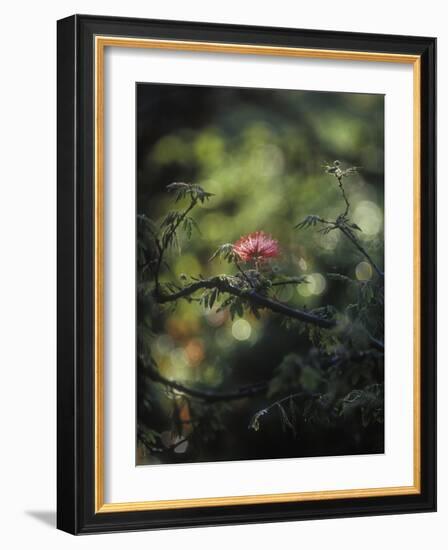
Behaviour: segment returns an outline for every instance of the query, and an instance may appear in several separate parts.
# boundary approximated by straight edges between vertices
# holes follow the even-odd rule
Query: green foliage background
[[[281,253],[269,266],[276,276],[307,276],[308,284],[288,285],[280,289],[275,297],[289,306],[310,310],[330,305],[344,321],[362,325],[377,338],[383,340],[383,304],[376,299],[380,285],[368,262],[338,230],[322,234],[317,226],[298,231],[292,228],[311,213],[334,221],[346,208],[335,178],[323,170],[324,163],[339,159],[343,166],[360,166],[359,173],[343,180],[350,203],[350,220],[363,229],[355,236],[383,270],[384,99],[379,95],[139,84],[137,88],[137,214],[157,222],[173,209],[173,198],[165,189],[172,182],[195,182],[214,195],[191,213],[200,231],[178,233],[179,248],[172,248],[166,256],[168,266],[161,269],[160,283],[173,282],[181,286],[192,276],[210,277],[235,273],[235,266],[210,257],[221,244],[235,242],[243,235],[261,229],[279,241]],[[138,324],[138,355],[152,361],[161,376],[193,388],[220,393],[249,385],[266,384],[266,390],[245,399],[210,401],[193,398],[152,379],[142,366],[138,366],[137,464],[383,452],[382,396],[383,370],[381,353],[372,349],[363,331],[352,331],[349,341],[338,333],[285,323],[283,316],[264,311],[258,319],[247,309],[232,319],[228,311],[217,312],[195,301],[179,300],[167,307],[155,303],[150,292],[152,280],[139,269]],[[288,398],[305,391],[312,399]],[[140,233],[141,251],[151,254]],[[184,208],[188,201],[179,201],[178,208]]]

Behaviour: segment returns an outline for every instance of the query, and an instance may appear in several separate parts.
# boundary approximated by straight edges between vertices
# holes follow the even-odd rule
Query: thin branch
[[[339,228],[341,231],[363,255],[368,261],[379,276],[384,278],[384,273],[379,268],[367,252],[348,228],[344,225],[347,219],[348,213],[351,205],[346,194],[343,182],[344,176],[356,173],[357,168],[355,167],[342,171],[339,167],[339,161],[334,162],[335,167],[327,167],[327,173],[334,174],[338,182],[339,187],[346,206],[344,213],[337,218],[336,222],[330,222],[316,216],[314,217],[318,222]]]
[[[347,217],[350,208],[350,204],[346,195],[344,187],[342,182],[343,178],[342,174],[341,176],[336,176],[338,181],[339,187],[341,191],[343,198],[346,204],[346,208],[344,213],[343,216],[346,217]]]
[[[142,360],[139,358],[139,368],[143,369],[150,379],[182,394],[211,403],[215,402],[236,400],[253,397],[264,393],[269,387],[269,381],[265,381],[250,385],[243,386],[234,391],[222,392],[193,388],[187,386],[177,381],[166,378],[152,365],[144,365]],[[360,352],[354,355],[346,357],[336,356],[330,359],[326,365],[328,367],[333,365],[338,362],[362,360],[370,351]],[[291,398],[296,398],[300,396],[304,396],[315,397],[320,395],[302,391],[287,396],[276,401],[263,410],[267,411],[271,408]]]
[[[148,229],[152,236],[159,255],[162,254],[162,247],[159,239],[156,232],[153,229],[148,221],[145,216],[141,215],[142,216],[137,216],[144,221],[145,221],[147,229]],[[139,267],[143,273],[154,261],[154,258],[150,258],[143,263]]]
[[[152,366],[143,367],[148,376],[154,381],[162,384],[172,389],[191,397],[200,399],[209,402],[216,402],[241,399],[254,396],[263,393],[268,387],[268,382],[261,382],[257,384],[242,387],[234,391],[228,392],[217,392],[209,390],[205,390],[188,387],[179,382],[168,379],[162,375]],[[143,365],[141,361],[139,365]]]
[[[263,416],[267,415],[270,411],[276,407],[278,407],[284,421],[286,421],[291,429],[295,436],[295,428],[286,414],[282,406],[282,402],[293,400],[297,398],[309,397],[314,398],[322,394],[310,393],[312,392],[301,391],[287,396],[277,400],[266,407],[256,412],[251,418],[249,422],[249,428],[258,431],[260,426],[260,420]]]
[[[168,303],[183,298],[188,298],[197,291],[201,289],[212,289],[216,288],[221,292],[225,292],[236,296],[246,300],[256,305],[301,321],[325,328],[332,328],[337,325],[336,321],[332,319],[326,319],[301,310],[292,308],[280,302],[271,299],[258,293],[254,290],[246,291],[241,290],[220,277],[215,277],[198,281],[187,286],[177,292],[170,294],[165,294],[155,293],[156,298],[159,303]],[[379,340],[367,333],[370,341],[375,348],[380,351],[384,351],[384,344]]]
[[[364,256],[368,261],[380,277],[384,277],[384,273],[378,267],[371,257],[358,241],[347,228],[342,225],[336,225],[340,230],[352,243]]]
[[[152,258],[149,258],[142,264],[139,267],[142,273],[152,264],[156,261]],[[162,248],[160,242],[156,237],[154,240],[157,250],[159,257],[162,253]]]
[[[253,288],[253,283],[249,278],[245,272],[241,267],[238,261],[236,260],[235,259],[234,263],[237,269],[241,274],[248,284]]]
[[[264,409],[267,412],[271,409],[291,399],[306,397],[316,398],[317,397],[321,395],[320,393],[314,393],[303,391],[299,392],[298,392],[291,394],[290,394],[280,399],[279,399],[272,403]]]
[[[159,287],[159,274],[163,259],[164,254],[167,248],[167,243],[169,243],[172,237],[176,232],[178,228],[192,209],[196,206],[197,202],[197,198],[192,198],[190,204],[177,219],[170,229],[166,235],[163,240],[164,246],[160,248],[155,271],[154,273],[154,277],[156,289],[160,288]]]
[[[260,307],[268,309],[276,313],[282,314],[292,318],[324,328],[333,328],[337,322],[331,319],[326,319],[301,310],[292,308],[280,302],[271,299],[253,290],[242,290],[237,287],[233,286],[225,279],[221,277],[215,277],[198,281],[187,286],[175,293],[169,294],[162,294],[156,291],[155,296],[159,303],[171,302],[179,299],[188,297],[198,290],[206,288],[209,289],[216,288],[221,292],[225,292],[238,297]]]
[[[384,273],[379,268],[358,240],[345,225],[345,214],[341,214],[335,222],[323,219],[317,216],[309,216],[303,221],[294,227],[299,228],[299,229],[320,223],[328,226],[319,231],[327,233],[332,230],[339,229],[368,261],[379,276],[384,278]],[[310,220],[311,217],[312,223]]]
[[[352,243],[365,257],[367,259],[379,276],[383,277],[384,274],[378,267],[367,252],[348,228],[344,226],[344,222],[346,221],[350,207],[350,203],[346,194],[345,189],[343,183],[343,175],[336,175],[340,190],[346,205],[345,211],[343,215],[339,217],[342,221],[342,223],[337,220],[336,225],[341,231]]]

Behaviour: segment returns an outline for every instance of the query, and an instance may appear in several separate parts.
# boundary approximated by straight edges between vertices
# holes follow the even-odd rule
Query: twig
[[[155,293],[155,297],[159,303],[168,303],[183,298],[188,298],[198,290],[203,289],[211,289],[216,288],[221,292],[225,292],[236,296],[246,300],[256,305],[301,321],[328,329],[336,327],[338,323],[333,319],[326,319],[301,310],[295,309],[260,294],[253,290],[245,291],[233,286],[227,281],[220,277],[215,277],[198,281],[187,286],[177,292],[170,294],[165,294]],[[384,344],[379,340],[367,333],[370,341],[374,347],[380,351],[384,351]]]
[[[336,176],[338,181],[339,187],[341,191],[343,197],[346,204],[346,208],[343,216],[346,217],[347,217],[350,208],[350,204],[346,195],[344,187],[342,182],[343,178],[342,174],[341,176]]]
[[[235,260],[234,263],[237,269],[241,274],[248,284],[253,288],[253,283],[249,278],[245,272],[241,267],[238,261]]]
[[[380,277],[384,277],[384,274],[379,268],[367,252],[358,241],[347,228],[342,225],[338,224],[336,225],[340,230],[364,256],[368,261]]]
[[[267,412],[274,407],[282,404],[283,402],[300,397],[310,397],[315,398],[322,395],[318,393],[314,393],[303,391],[300,392],[297,392],[293,394],[288,395],[272,403],[267,407],[264,410]]]
[[[217,288],[219,291],[228,293],[248,301],[255,305],[269,309],[274,312],[282,314],[292,318],[324,328],[331,328],[336,325],[336,321],[331,319],[326,319],[301,310],[292,308],[280,302],[271,299],[253,290],[242,290],[237,287],[233,286],[225,279],[221,277],[215,277],[198,281],[187,286],[177,292],[170,294],[162,294],[156,290],[155,297],[159,303],[171,302],[179,299],[188,297],[198,290],[206,288],[208,289]]]
[[[144,368],[149,378],[183,394],[209,402],[215,402],[241,399],[254,396],[263,393],[268,387],[268,382],[261,382],[257,384],[242,387],[234,391],[228,392],[217,392],[209,390],[201,390],[188,387],[179,382],[168,379],[162,375],[152,366],[143,366],[142,360],[139,367]]]
[[[278,407],[284,421],[286,421],[289,426],[292,430],[295,436],[296,431],[294,426],[289,419],[284,410],[282,406],[282,402],[293,400],[300,397],[300,398],[307,397],[316,398],[322,394],[311,393],[311,392],[303,391],[291,394],[272,403],[266,407],[257,411],[255,414],[253,414],[249,422],[249,428],[259,431],[260,418],[266,415],[273,409],[276,407]]]
[[[175,224],[173,224],[169,231],[163,239],[164,246],[160,248],[155,271],[154,274],[155,286],[157,290],[159,287],[159,274],[163,259],[164,254],[167,248],[167,245],[171,239],[171,238],[176,232],[181,223],[185,220],[186,217],[189,213],[197,204],[197,199],[193,198],[190,204],[184,211],[177,219]]]
[[[348,228],[344,226],[344,223],[347,218],[350,207],[350,203],[346,194],[345,189],[343,183],[343,175],[338,175],[336,172],[335,176],[336,175],[341,193],[346,205],[345,211],[343,215],[339,217],[342,221],[342,223],[337,221],[336,225],[341,231],[352,243],[365,257],[367,259],[379,276],[383,277],[384,274],[378,267],[367,252],[358,241]]]

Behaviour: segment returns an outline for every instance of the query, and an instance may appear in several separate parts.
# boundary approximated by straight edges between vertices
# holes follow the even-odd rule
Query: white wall
[[[439,513],[339,520],[95,536],[76,538],[54,530],[55,490],[55,265],[56,233],[55,203],[56,19],[75,13],[82,13],[327,29],[381,33],[437,36],[439,40],[439,152],[447,151],[448,43],[444,3],[438,0],[395,2],[380,0],[362,2],[354,0],[300,2],[289,0],[270,2],[231,0],[224,2],[172,0],[153,2],[105,0],[47,2],[15,1],[2,6],[0,40],[0,129],[1,135],[0,154],[0,347],[2,382],[0,386],[0,538],[6,548],[23,548],[34,545],[48,548],[118,548],[124,545],[194,548],[243,548],[245,544],[256,544],[258,548],[271,548],[276,545],[321,548],[392,548],[395,544],[410,550],[428,545],[431,549],[445,548],[448,517],[447,430],[448,400],[441,402],[439,408]],[[439,195],[439,235],[440,311],[448,307],[448,296],[445,275],[448,264],[444,234],[448,235],[448,217],[441,208],[448,206],[448,194],[444,170],[440,170]],[[445,356],[439,352],[439,387],[444,388],[448,382]],[[440,341],[444,336],[448,326],[440,320]]]

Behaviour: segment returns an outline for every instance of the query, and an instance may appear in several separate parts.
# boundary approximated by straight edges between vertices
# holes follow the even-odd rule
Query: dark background
[[[323,171],[323,164],[338,159],[346,166],[360,166],[359,174],[346,180],[346,192],[350,199],[352,219],[364,230],[359,237],[379,265],[383,266],[384,98],[378,95],[149,84],[137,84],[137,212],[159,221],[174,204],[165,187],[173,181],[197,182],[214,195],[209,204],[193,213],[202,233],[182,242],[181,252],[169,255],[170,270],[164,270],[163,281],[178,280],[183,274],[211,276],[233,270],[220,261],[208,262],[216,247],[255,230],[264,230],[279,240],[282,255],[273,266],[289,276],[306,275],[312,284],[288,289],[278,298],[296,307],[308,309],[330,304],[341,311],[358,300],[359,288],[347,287],[329,278],[326,273],[338,272],[362,284],[373,277],[360,254],[334,232],[325,237],[315,229],[296,231],[292,227],[310,213],[333,219],[345,209],[335,179]],[[326,353],[330,359],[332,350],[317,349],[307,334],[286,330],[278,316],[266,315],[259,321],[247,314],[242,320],[250,325],[250,338],[238,341],[231,332],[235,320],[216,318],[198,305],[180,301],[175,311],[161,311],[145,301],[138,301],[138,319],[140,335],[139,352],[152,354],[163,375],[191,386],[224,391],[259,382],[271,381],[271,391],[249,399],[205,405],[180,395],[173,395],[138,371],[138,433],[151,435],[137,440],[137,463],[142,464],[383,452],[384,425],[375,422],[364,427],[359,415],[337,424],[297,419],[297,435],[282,427],[279,410],[262,419],[259,432],[248,427],[254,413],[303,386],[317,389],[322,362],[292,371],[293,379],[278,378],[276,393],[271,393],[279,366],[291,354]],[[382,361],[346,366],[351,375],[343,374],[347,392],[362,382],[382,383],[383,375]],[[200,419],[200,427],[184,437],[173,426],[180,420]],[[372,312],[374,329],[382,335],[383,310]],[[188,444],[171,449],[179,439],[188,439]]]

